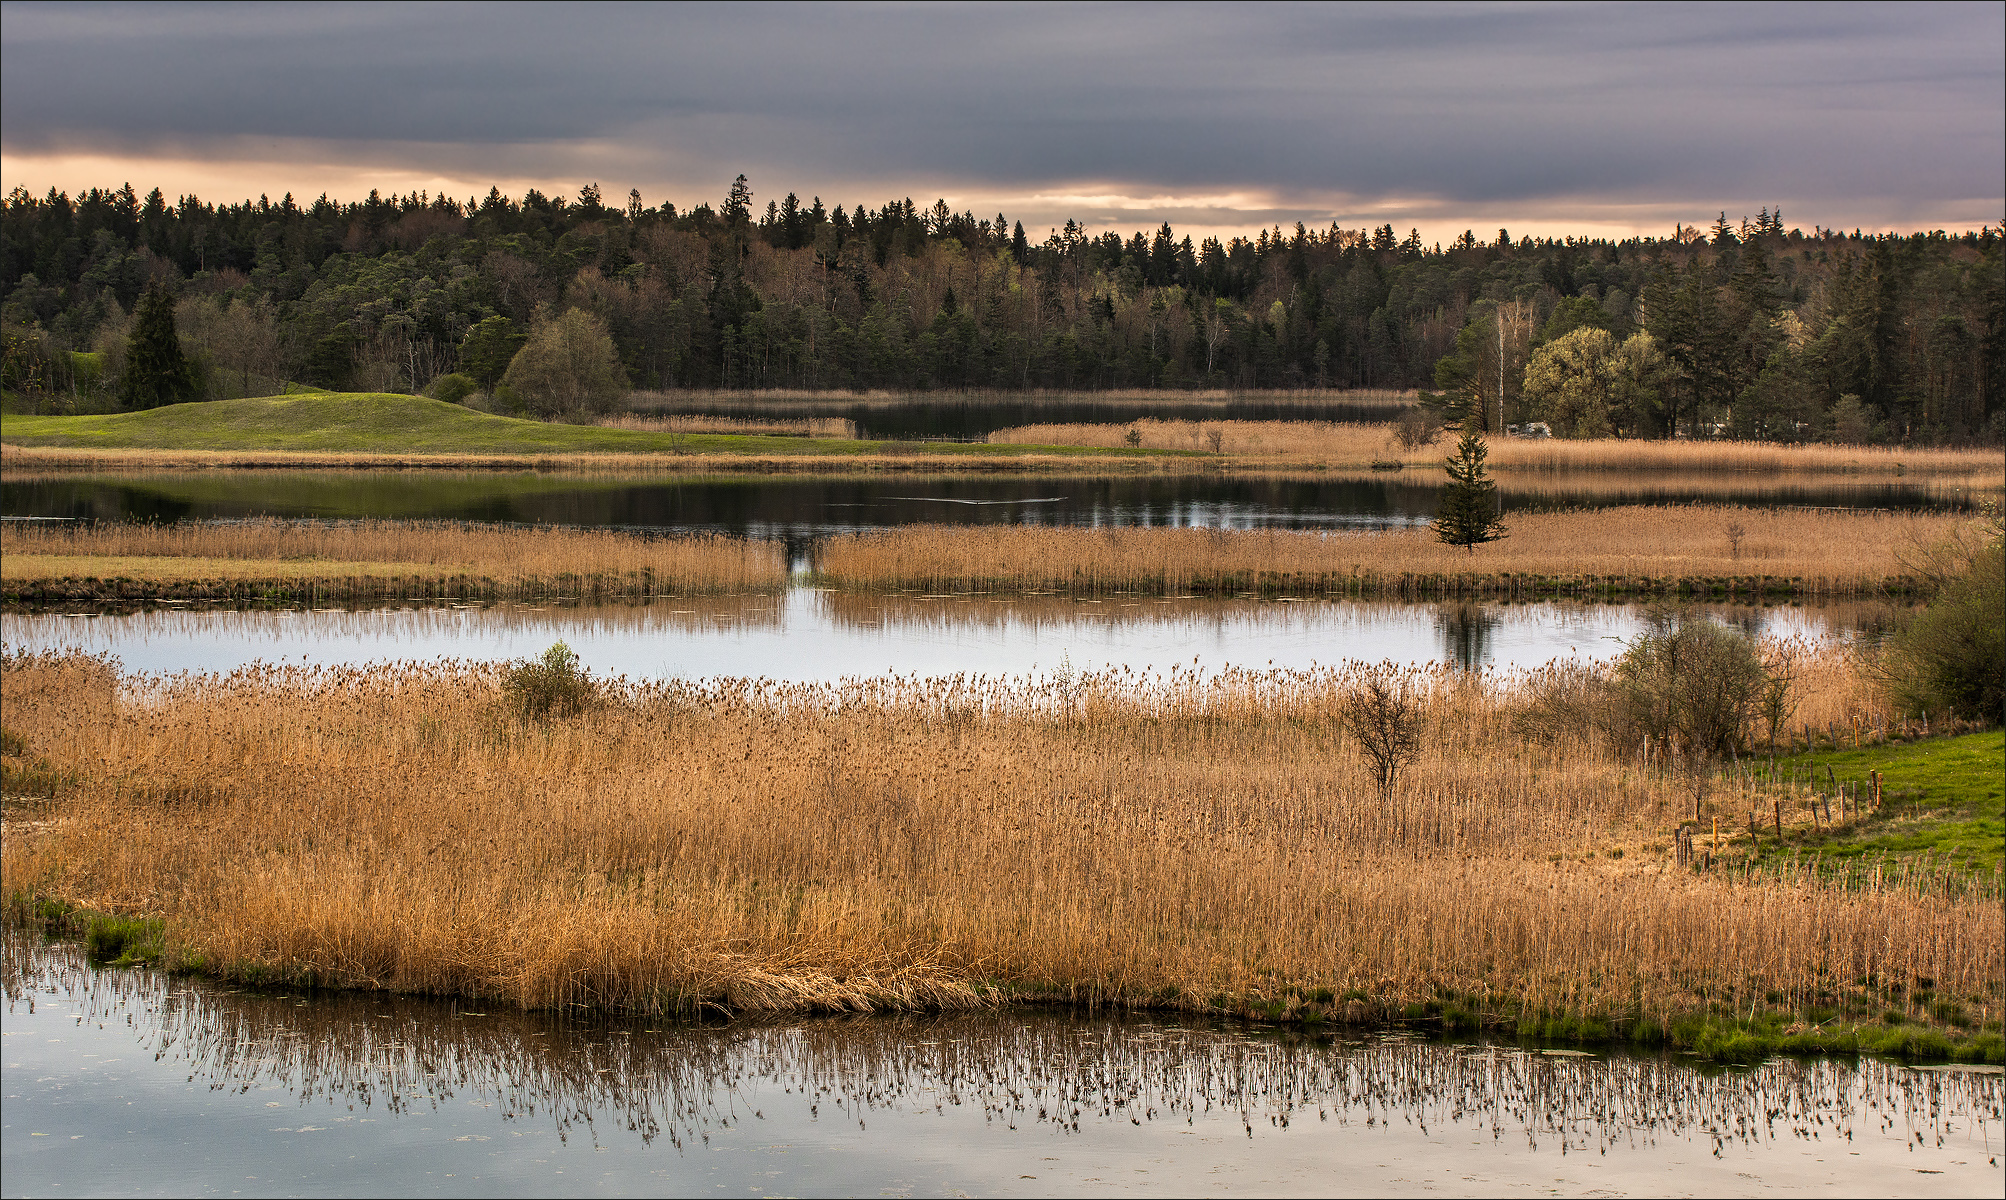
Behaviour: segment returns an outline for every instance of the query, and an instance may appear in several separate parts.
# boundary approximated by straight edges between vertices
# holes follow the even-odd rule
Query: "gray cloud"
[[[1324,212],[1334,204],[1425,213],[1547,211],[1566,206],[1792,204],[1808,220],[1842,223],[1964,207],[1997,220],[2006,165],[2006,10],[1997,5],[1805,6],[960,6],[92,6],[9,3],[0,13],[0,146],[9,157],[79,154],[255,157],[273,138],[331,161],[484,174],[562,178],[591,168],[610,185],[707,196],[742,168],[767,190],[854,188],[850,201],[940,189],[1023,195],[1099,181],[1134,195],[1262,193],[1261,212]]]

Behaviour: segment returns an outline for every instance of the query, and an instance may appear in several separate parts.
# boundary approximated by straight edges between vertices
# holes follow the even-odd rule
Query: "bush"
[[[1412,451],[1432,444],[1439,438],[1443,428],[1440,413],[1419,405],[1405,409],[1394,424],[1393,435],[1396,442],[1403,451]]]
[[[549,648],[540,659],[522,662],[510,668],[504,680],[504,691],[512,710],[527,721],[576,716],[598,700],[598,688],[580,667],[577,655],[562,641]]]
[[[2006,541],[2002,541],[1996,512],[1988,538],[1969,537],[1937,550],[1923,572],[1938,581],[1937,592],[1927,607],[1906,621],[1889,640],[1878,667],[1891,698],[1907,712],[1927,711],[1991,723],[2006,715]]]
[[[434,380],[429,391],[433,398],[449,403],[459,404],[477,390],[475,381],[467,375],[455,372],[443,375]]]
[[[1644,733],[1656,739],[1677,738],[1684,750],[1718,756],[1743,743],[1746,728],[1761,704],[1767,677],[1755,645],[1745,634],[1682,609],[1659,609],[1650,614],[1648,631],[1631,643],[1616,664],[1610,682],[1612,701],[1604,716],[1611,736],[1625,743]]]

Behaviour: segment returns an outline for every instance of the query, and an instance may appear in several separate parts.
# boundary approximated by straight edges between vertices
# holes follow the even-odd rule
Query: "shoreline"
[[[702,1024],[714,1021],[931,1015],[981,1011],[1005,1014],[1017,1010],[1086,1014],[1167,1014],[1301,1033],[1420,1033],[1431,1038],[1509,1041],[1526,1048],[1565,1047],[1564,1053],[1581,1053],[1581,1047],[1677,1052],[1719,1065],[1748,1065],[1773,1057],[1884,1057],[1910,1065],[1953,1064],[1993,1067],[2006,1063],[2006,1046],[1998,1032],[1970,1031],[1925,1019],[1889,1023],[1864,1010],[1810,1026],[1790,1009],[1763,1008],[1750,1017],[1724,1020],[1696,1017],[1663,1023],[1633,1013],[1526,1011],[1514,1002],[1496,1006],[1438,985],[1426,1001],[1339,995],[1325,989],[1278,998],[1221,995],[1198,1001],[1163,995],[1081,999],[1064,985],[985,980],[929,989],[931,994],[915,1003],[873,988],[843,998],[751,1007],[735,1007],[727,994],[685,997],[655,1011],[628,1008],[520,1007],[515,1011],[589,1016],[611,1021],[642,1019]],[[307,975],[211,968],[198,956],[158,940],[159,921],[70,909],[57,900],[9,895],[5,922],[55,943],[81,943],[93,969],[144,966],[218,985],[313,995],[398,995],[444,1003],[506,1004],[506,998],[469,992],[442,993],[327,984]]]

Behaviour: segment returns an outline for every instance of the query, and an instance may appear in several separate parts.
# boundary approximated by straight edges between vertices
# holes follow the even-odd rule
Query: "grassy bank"
[[[1513,732],[1532,677],[1412,673],[1426,700],[1424,750],[1383,795],[1339,717],[1364,668],[1167,678],[1117,673],[1038,680],[864,680],[829,686],[734,681],[588,685],[577,716],[536,718],[514,703],[503,668],[463,664],[335,670],[259,668],[203,679],[126,676],[88,657],[11,657],[0,668],[9,739],[4,888],[18,901],[158,920],[169,958],[228,978],[460,995],[501,1004],[688,1012],[707,1004],[748,1011],[977,1006],[1013,999],[1183,1009],[1307,1023],[1391,1019],[1596,1040],[1796,1033],[1871,1022],[1985,1057],[2001,1011],[2006,935],[1999,903],[1900,876],[1840,886],[1815,874],[1744,875],[1679,867],[1666,835],[1691,809],[1690,783],[1583,729],[1546,743]]]
[[[1759,861],[1773,863],[1784,855],[1814,856],[1821,871],[1852,875],[1893,860],[1949,879],[1992,880],[2006,867],[2006,798],[2002,798],[2002,764],[2006,764],[2006,734],[1997,729],[1979,733],[1812,751],[1781,758],[1774,769],[1759,763],[1752,771],[1765,796],[1784,797],[1789,811],[1782,838],[1764,839],[1757,851]],[[1818,801],[1818,814],[1810,812],[1813,798],[1840,795],[1847,801]],[[1875,773],[1879,775],[1880,801],[1874,804]],[[1875,732],[1870,725],[1865,741],[1872,743]],[[1829,807],[1835,819],[1819,819]]]
[[[97,525],[10,523],[0,527],[0,597],[16,603],[147,598],[349,600],[397,597],[503,598],[633,596],[777,589],[785,583],[785,564],[776,545],[708,535],[653,539],[609,531],[471,526],[448,522],[363,521],[346,524],[255,520],[231,524]]]
[[[1903,560],[1970,520],[1952,515],[1753,509],[1728,506],[1619,506],[1606,509],[1514,515],[1509,539],[1469,552],[1441,544],[1429,528],[1338,534],[1286,531],[1229,532],[1203,529],[1113,529],[916,526],[831,538],[819,563],[823,577],[840,587],[940,591],[1006,590],[1082,594],[1124,591],[1427,597],[1658,594],[1759,598],[1767,596],[1846,597],[1908,592],[1918,585]]]
[[[720,433],[686,433],[550,423],[489,415],[427,398],[392,394],[318,392],[176,405],[141,412],[78,416],[0,415],[0,440],[14,446],[89,450],[325,456],[376,455],[417,462],[434,455],[508,461],[524,457],[595,455],[655,455],[766,459],[904,457],[913,448],[881,441]],[[1162,453],[1118,448],[992,446],[980,444],[926,443],[926,454],[951,461],[1031,455],[1139,457]]]

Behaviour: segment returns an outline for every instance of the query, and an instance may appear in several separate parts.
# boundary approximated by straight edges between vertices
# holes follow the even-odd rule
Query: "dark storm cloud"
[[[444,162],[475,178],[483,160],[559,177],[592,164],[609,178],[706,183],[743,168],[804,190],[830,178],[898,193],[937,179],[1017,193],[1103,180],[1138,195],[1253,191],[1279,197],[1421,198],[1486,207],[1566,196],[1619,202],[1718,197],[1725,203],[1784,197],[1843,208],[1866,196],[1896,208],[2001,196],[2006,9],[1996,4],[1872,6],[970,7],[836,6],[51,6],[9,3],[0,17],[0,132],[8,155],[236,153],[265,139],[324,142],[355,161]]]

